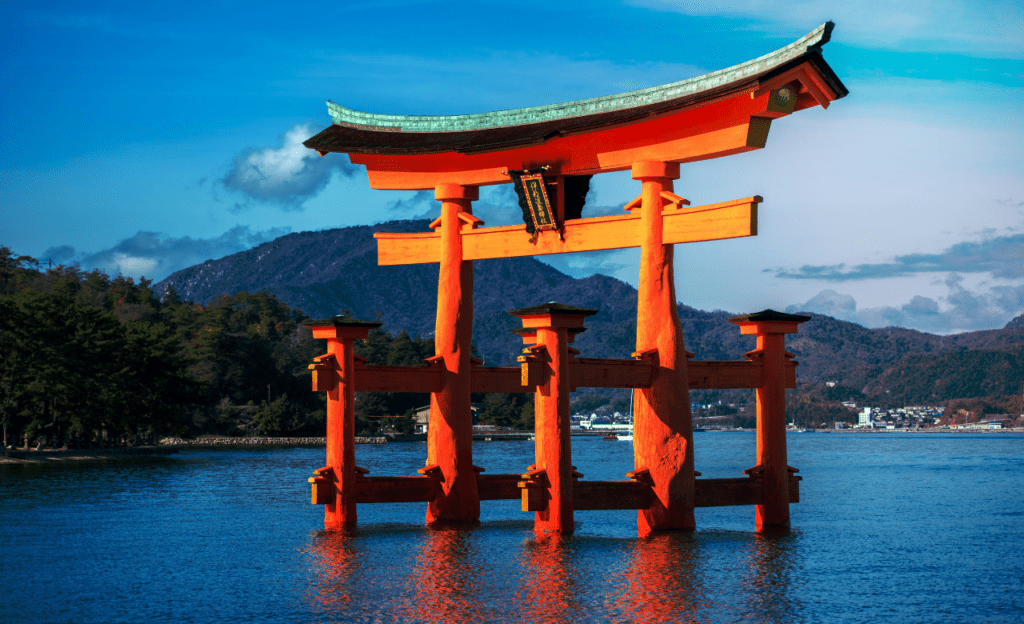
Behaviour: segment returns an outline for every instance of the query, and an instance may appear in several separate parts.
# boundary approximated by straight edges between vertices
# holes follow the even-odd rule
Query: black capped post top
[[[307,320],[302,322],[301,325],[308,328],[319,327],[361,327],[376,328],[381,326],[383,322],[373,321],[365,321],[344,315],[339,315],[319,320]]]
[[[509,332],[521,336],[534,336],[538,332],[537,328],[513,328]],[[571,333],[577,334],[585,332],[588,329],[585,327],[580,327],[576,328],[567,328],[567,331]]]
[[[557,303],[552,301],[536,306],[520,309],[510,310],[508,314],[519,317],[540,314],[548,314],[555,313],[570,314],[584,316],[589,316],[597,314],[600,310],[584,308]]]
[[[736,324],[747,322],[790,322],[801,323],[811,320],[812,317],[804,315],[797,315],[780,312],[768,309],[754,313],[732,317],[727,320]]]

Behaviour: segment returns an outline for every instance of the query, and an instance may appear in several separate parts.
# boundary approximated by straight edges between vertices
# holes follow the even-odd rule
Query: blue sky
[[[895,325],[942,333],[1000,327],[1024,309],[1024,9],[1019,2],[668,2],[595,2],[564,7],[548,3],[365,2],[282,4],[212,1],[184,5],[116,2],[4,3],[0,21],[0,242],[17,253],[158,280],[186,266],[239,251],[290,232],[437,215],[437,205],[423,193],[370,191],[364,171],[337,154],[320,159],[299,143],[330,123],[324,100],[371,112],[426,114],[481,112],[592,97],[675,81],[729,66],[777,49],[831,18],[837,26],[823,54],[852,93],[826,110],[812,108],[774,123],[765,150],[684,166],[675,191],[699,205],[758,194],[764,195],[757,238],[678,246],[676,266],[678,298],[690,306],[741,313],[767,308],[818,311],[873,327]],[[639,253],[631,250],[540,258],[576,277],[602,271],[635,285]],[[625,173],[597,176],[585,215],[613,214],[640,191]],[[491,225],[514,222],[518,209],[508,187],[485,188],[475,211]]]

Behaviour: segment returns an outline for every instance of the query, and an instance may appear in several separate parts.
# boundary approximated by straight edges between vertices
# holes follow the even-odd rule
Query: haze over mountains
[[[375,231],[410,232],[428,230],[427,219],[290,234],[246,251],[178,271],[157,285],[157,293],[171,284],[182,298],[205,304],[224,293],[266,291],[317,319],[349,310],[356,318],[372,319],[379,314],[387,331],[432,336],[436,309],[438,265],[377,266]],[[896,391],[910,403],[978,396],[1004,396],[1018,393],[1024,380],[1024,319],[1018,317],[1002,329],[941,336],[900,328],[870,329],[823,315],[811,314],[812,320],[802,325],[799,334],[787,337],[787,348],[798,357],[798,381],[813,385],[832,380],[875,396]],[[601,275],[575,279],[530,257],[474,262],[474,344],[489,365],[509,365],[522,349],[520,339],[509,331],[520,324],[507,310],[551,301],[598,309],[574,344],[585,357],[629,357],[635,346],[636,289],[620,280]],[[708,312],[678,305],[687,348],[699,359],[739,359],[755,346],[753,337],[741,335],[727,317],[758,310]],[[952,383],[950,377],[969,378],[974,382]]]

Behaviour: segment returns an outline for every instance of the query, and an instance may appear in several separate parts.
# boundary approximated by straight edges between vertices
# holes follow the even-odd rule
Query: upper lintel
[[[626,169],[639,159],[686,162],[727,155],[764,147],[771,120],[814,105],[827,106],[830,101],[844,97],[849,92],[821,56],[821,48],[829,39],[834,24],[827,22],[796,42],[751,61],[691,79],[615,95],[544,106],[476,114],[441,116],[417,116],[362,113],[328,102],[333,124],[303,144],[321,153],[348,152],[353,163],[366,165],[372,187],[394,189],[430,189],[443,182],[475,186],[509,182],[505,170],[550,165],[552,175],[580,175]]]

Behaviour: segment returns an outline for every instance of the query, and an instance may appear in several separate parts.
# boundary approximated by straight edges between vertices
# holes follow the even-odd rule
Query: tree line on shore
[[[58,447],[151,443],[160,435],[191,437],[204,434],[277,436],[322,436],[325,428],[325,394],[312,392],[308,364],[326,348],[300,323],[308,317],[266,293],[242,293],[220,297],[205,306],[183,300],[170,288],[159,297],[149,281],[70,266],[43,267],[32,257],[14,255],[8,247],[0,247],[0,415],[5,447],[35,441]],[[357,398],[357,433],[372,436],[387,428],[400,433],[412,431],[412,413],[429,402],[429,395],[402,393],[358,393]],[[357,341],[356,352],[372,364],[419,365],[434,353],[433,341],[374,329],[366,341]],[[474,396],[486,406],[482,413],[496,424],[518,424],[524,404],[520,397]]]

